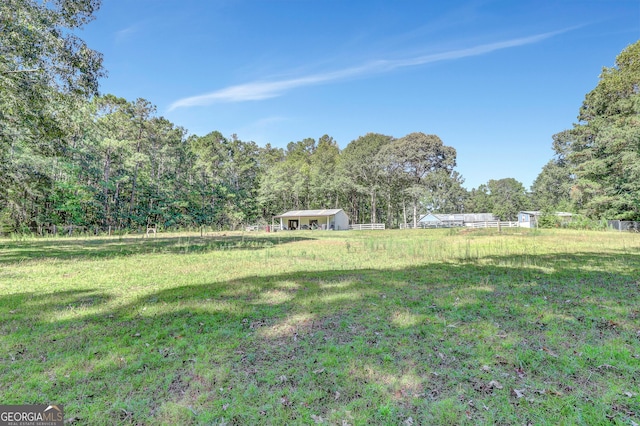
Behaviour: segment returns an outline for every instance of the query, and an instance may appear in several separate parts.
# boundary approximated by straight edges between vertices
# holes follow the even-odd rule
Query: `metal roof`
[[[305,210],[289,211],[280,215],[274,216],[274,218],[297,217],[324,217],[333,216],[342,211],[342,209],[324,209],[322,210]]]

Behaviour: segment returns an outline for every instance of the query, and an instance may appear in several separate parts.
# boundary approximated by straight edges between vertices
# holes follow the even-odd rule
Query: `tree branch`
[[[20,70],[6,71],[0,72],[0,74],[9,74],[22,73],[35,72],[42,71],[39,69],[23,69],[25,70]]]

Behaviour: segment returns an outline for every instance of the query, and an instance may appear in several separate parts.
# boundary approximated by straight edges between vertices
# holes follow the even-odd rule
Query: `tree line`
[[[74,226],[97,229],[137,229],[152,225],[168,228],[206,226],[233,230],[242,224],[268,222],[276,214],[295,209],[343,208],[354,223],[382,222],[391,227],[404,223],[416,223],[421,213],[491,212],[504,220],[514,220],[519,210],[529,209],[574,211],[592,218],[640,220],[640,127],[637,119],[640,106],[640,42],[631,45],[618,56],[615,67],[604,69],[597,87],[587,95],[574,128],[553,136],[554,157],[543,169],[529,191],[514,178],[492,180],[469,191],[463,187],[464,179],[456,170],[456,151],[434,135],[417,132],[398,137],[368,132],[342,148],[330,135],[290,142],[285,147],[263,146],[215,131],[203,136],[189,135],[187,130],[158,115],[155,106],[146,99],[127,100],[114,95],[98,95],[98,83],[103,74],[101,55],[88,47],[71,31],[89,22],[100,4],[99,0],[55,1],[45,5],[29,0],[6,0],[0,7],[0,232],[43,232],[53,226]]]

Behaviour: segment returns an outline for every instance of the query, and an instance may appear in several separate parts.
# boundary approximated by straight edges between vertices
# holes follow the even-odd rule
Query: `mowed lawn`
[[[96,425],[127,424],[207,425],[224,424],[446,425],[455,424],[533,424],[636,425],[640,423],[640,234],[553,230],[454,230],[343,232],[308,231],[271,233],[163,234],[146,239],[141,236],[0,240],[0,404],[62,403],[68,423]]]

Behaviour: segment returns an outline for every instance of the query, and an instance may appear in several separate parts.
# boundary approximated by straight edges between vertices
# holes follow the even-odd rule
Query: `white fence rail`
[[[484,222],[480,222],[466,223],[465,226],[471,228],[505,228],[518,227],[518,221],[486,221]]]
[[[418,228],[424,229],[437,228],[445,228],[462,227],[462,226],[476,229],[481,228],[506,228],[519,227],[518,222],[514,221],[485,221],[481,222],[473,222],[462,224],[457,222],[455,223],[451,222],[435,223],[418,223]],[[413,223],[408,223],[406,224],[400,224],[400,229],[413,229]]]
[[[383,223],[372,223],[368,224],[353,224],[349,226],[350,231],[351,230],[384,230],[385,228],[385,224]]]
[[[460,223],[452,223],[448,222],[442,223],[435,223],[418,223],[416,227],[421,229],[438,228],[446,228],[461,227],[464,226]],[[412,222],[404,224],[403,223],[399,224],[399,229],[413,229],[414,227]]]
[[[245,226],[245,231],[250,232],[254,231],[271,232],[281,231],[282,230],[279,223],[274,225],[249,225]]]

